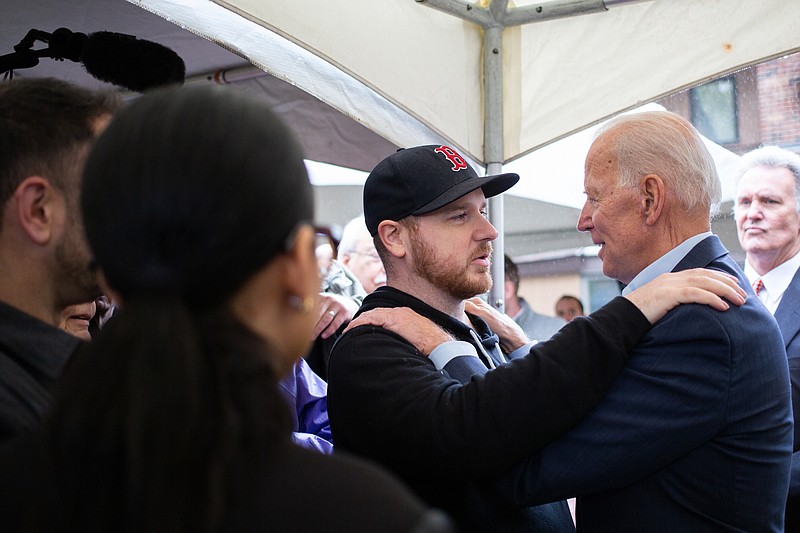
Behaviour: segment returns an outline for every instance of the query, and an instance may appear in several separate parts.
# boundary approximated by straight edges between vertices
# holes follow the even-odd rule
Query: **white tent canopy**
[[[363,0],[268,2],[260,0],[128,0],[217,42],[222,42],[272,74],[293,83],[376,131],[398,146],[409,146],[443,138],[481,164],[492,163],[484,156],[484,111],[483,27],[424,5],[429,3],[468,13],[490,24],[509,24],[502,34],[502,111],[503,163],[610,116],[700,82],[800,48],[800,2],[770,0],[651,0],[606,10],[601,0],[520,1],[491,18],[500,1],[467,3],[459,0]],[[547,19],[565,12],[571,16]],[[532,22],[517,25],[524,18]]]

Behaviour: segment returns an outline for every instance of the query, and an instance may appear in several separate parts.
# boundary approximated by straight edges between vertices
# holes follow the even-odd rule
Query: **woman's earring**
[[[291,307],[297,310],[303,314],[307,314],[313,309],[314,305],[314,299],[312,296],[308,296],[301,300],[301,298],[295,295],[289,297],[288,303]]]

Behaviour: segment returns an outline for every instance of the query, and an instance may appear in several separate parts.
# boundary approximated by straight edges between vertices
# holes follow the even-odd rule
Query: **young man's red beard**
[[[469,263],[462,265],[437,263],[435,251],[420,239],[414,238],[412,242],[412,252],[415,259],[414,269],[416,274],[453,297],[461,300],[465,300],[486,292],[491,288],[493,283],[490,270],[486,268],[476,269],[479,273],[469,272]],[[491,243],[485,243],[479,247],[471,257],[482,255],[490,256],[492,249]]]

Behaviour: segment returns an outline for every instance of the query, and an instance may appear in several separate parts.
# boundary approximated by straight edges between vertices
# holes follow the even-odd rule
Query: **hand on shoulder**
[[[722,271],[700,268],[678,272],[662,274],[655,279],[630,293],[625,297],[639,308],[652,325],[672,309],[681,304],[690,303],[704,304],[721,311],[729,309],[729,302],[739,306],[745,302],[746,294],[735,277]]]
[[[350,323],[344,331],[347,332],[354,328],[365,325],[372,325],[381,327],[399,335],[405,339],[424,355],[428,356],[436,347],[444,342],[455,340],[452,336],[432,321],[420,315],[407,307],[397,308],[379,308],[370,310],[363,313]]]

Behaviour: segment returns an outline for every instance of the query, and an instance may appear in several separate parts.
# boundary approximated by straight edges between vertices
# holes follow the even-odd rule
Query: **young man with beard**
[[[119,99],[109,94],[94,93],[54,79],[14,80],[0,86],[0,184],[0,354],[0,441],[4,441],[38,426],[50,404],[52,388],[79,341],[60,327],[64,310],[71,305],[92,301],[101,295],[95,274],[90,267],[91,256],[84,235],[79,206],[81,173],[92,142],[119,106]]]
[[[336,448],[372,458],[400,475],[423,499],[453,515],[461,531],[570,531],[573,526],[564,502],[538,508],[513,505],[496,494],[488,481],[571,428],[598,402],[627,361],[629,351],[664,313],[681,302],[697,301],[725,310],[729,306],[708,291],[691,287],[690,280],[741,305],[744,293],[727,275],[690,273],[663,277],[626,296],[615,299],[590,317],[568,323],[554,339],[531,347],[510,317],[500,339],[474,311],[478,305],[464,301],[491,288],[490,257],[497,232],[486,218],[486,198],[502,193],[519,181],[515,173],[480,178],[462,157],[450,147],[431,145],[401,150],[382,161],[370,174],[364,188],[364,215],[387,274],[387,284],[366,297],[360,311],[389,309],[400,314],[421,315],[437,325],[432,335],[421,335],[420,350],[385,327],[367,326],[350,329],[336,342],[329,365],[329,412]],[[507,363],[511,351],[529,353]]]

